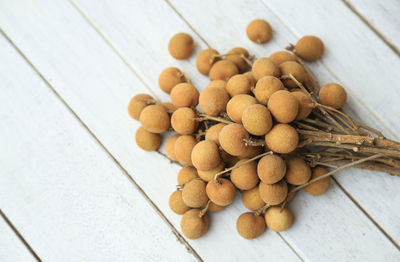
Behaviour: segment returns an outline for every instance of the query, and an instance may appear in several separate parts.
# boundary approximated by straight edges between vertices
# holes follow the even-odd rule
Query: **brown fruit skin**
[[[248,71],[250,66],[249,65],[241,56],[242,55],[247,58],[249,58],[250,57],[248,51],[245,49],[241,47],[235,47],[228,51],[229,54],[235,53],[239,53],[240,54],[231,55],[227,55],[225,59],[232,62],[236,65],[239,70],[240,74],[241,73]]]
[[[181,70],[175,67],[168,67],[161,72],[158,79],[158,82],[160,89],[169,94],[175,85],[185,82],[186,80]]]
[[[182,135],[188,135],[193,133],[197,130],[199,123],[198,121],[194,120],[194,119],[198,117],[194,110],[190,108],[186,107],[182,107],[184,108],[179,108],[172,114],[171,119],[171,124],[173,129],[178,133]]]
[[[284,90],[284,86],[282,82],[277,78],[273,76],[265,76],[258,80],[254,90],[253,91],[254,94],[256,98],[261,104],[266,105],[267,105],[268,101],[272,94],[280,90]]]
[[[262,153],[263,153],[264,150],[263,147],[259,146],[246,146],[246,151],[242,154],[237,157],[241,160],[243,159],[247,159],[252,158],[254,157]]]
[[[160,133],[164,132],[168,130],[170,126],[170,119],[169,115],[166,110],[162,105],[149,105],[143,109],[140,115],[140,121],[143,126],[143,128],[152,133]]]
[[[222,90],[219,88],[213,87],[209,87],[200,93],[199,101],[199,105],[202,111],[206,114],[212,116],[217,116],[226,110],[226,106],[229,100],[229,96],[226,91]]]
[[[232,77],[228,80],[226,88],[230,96],[232,97],[236,95],[243,94],[249,94],[251,90],[252,86],[251,80],[243,74],[239,74]]]
[[[242,74],[247,77],[250,81],[252,89],[254,87],[257,81],[254,77],[252,72],[247,72]]]
[[[178,60],[182,60],[187,58],[191,56],[194,48],[194,43],[193,39],[189,34],[185,33],[178,33],[173,36],[170,40],[168,44],[168,49],[171,56]]]
[[[308,73],[307,72],[304,82],[304,84],[307,89],[312,92],[315,90],[315,83],[313,77]]]
[[[258,176],[263,183],[268,184],[273,184],[279,182],[285,176],[286,170],[286,164],[284,160],[280,157],[276,155],[269,155],[262,157],[258,163],[257,168],[257,172]]]
[[[160,147],[161,141],[161,136],[160,134],[156,134],[149,132],[142,127],[140,127],[136,132],[135,138],[137,145],[141,148],[146,151],[155,151]]]
[[[219,134],[219,141],[222,148],[224,150],[229,154],[233,156],[239,156],[245,154],[247,151],[247,147],[244,142],[243,139],[249,139],[249,134],[242,125],[234,123],[235,124],[230,124],[223,127]]]
[[[208,201],[208,197],[206,193],[206,183],[199,179],[194,179],[186,183],[182,191],[182,195],[183,201],[186,205],[193,208],[205,207]]]
[[[325,105],[330,106],[337,109],[341,108],[346,102],[347,98],[347,94],[343,87],[338,84],[334,83],[330,83],[326,84],[320,89],[319,94],[319,98],[321,103]]]
[[[183,185],[195,178],[199,178],[197,170],[193,167],[187,166],[184,167],[182,167],[178,173],[177,177],[177,181],[179,185]]]
[[[171,100],[175,107],[179,108],[184,107],[193,107],[197,106],[199,99],[199,92],[192,84],[186,83],[180,83],[173,88],[170,94],[170,96]]]
[[[182,135],[176,140],[175,145],[175,154],[177,161],[178,161],[184,165],[189,166],[193,165],[192,164],[191,157],[191,153],[193,149],[193,148],[197,143],[197,142],[193,136],[187,135]]]
[[[206,49],[205,49],[200,52],[199,53],[196,58],[196,66],[199,72],[204,75],[208,76],[209,73],[212,66],[215,62],[219,60],[219,58],[215,57],[214,56],[219,54],[217,50],[210,48]]]
[[[253,97],[249,95],[244,94],[240,94],[231,98],[227,104],[226,110],[228,115],[233,121],[237,123],[241,123],[243,111],[249,106],[252,105],[257,104],[257,100]]]
[[[212,202],[210,202],[210,203],[207,210],[209,212],[214,212],[212,213],[218,212],[224,209],[226,207],[224,206],[220,206]]]
[[[176,140],[181,136],[178,134],[176,134],[168,138],[165,144],[165,150],[167,154],[171,159],[176,161],[175,150],[175,146]]]
[[[218,80],[227,80],[233,76],[239,73],[239,71],[235,64],[233,62],[226,60],[222,60],[217,62],[212,66],[210,70],[209,75],[211,81]]]
[[[284,90],[280,90],[272,94],[268,102],[268,108],[276,120],[281,123],[289,123],[295,120],[297,116],[298,112],[299,105],[296,97],[292,95],[289,91]]]
[[[215,168],[208,171],[204,171],[198,170],[198,174],[200,178],[201,178],[207,182],[211,181],[217,173],[223,171],[225,167],[225,165],[224,161],[221,161]]]
[[[222,150],[221,149],[220,153],[223,160],[227,168],[234,166],[240,159],[239,160],[238,156],[233,156],[227,153],[226,151]]]
[[[218,146],[215,142],[207,140],[203,140],[196,144],[192,151],[191,156],[193,165],[199,170],[206,171],[208,171],[218,166],[221,161],[221,158],[219,152]]]
[[[287,61],[279,65],[279,69],[280,69],[282,75],[287,75],[288,77],[291,73],[296,79],[297,80],[302,83],[305,81],[306,76],[306,72],[303,67],[303,66],[296,62],[291,61]],[[285,79],[287,80],[283,80],[284,85],[288,88],[290,89],[298,87],[296,83],[293,80],[289,79]]]
[[[250,106],[249,106],[243,111],[242,118],[242,123],[245,128],[249,133],[257,136],[261,136],[266,134],[272,127],[273,123],[272,121],[272,117],[269,110],[263,105],[259,104],[255,104]]]
[[[268,58],[258,58],[253,64],[252,68],[252,72],[254,77],[257,81],[263,77],[266,76],[272,76],[279,77],[281,74],[279,67],[271,60]]]
[[[323,194],[327,192],[330,186],[331,182],[331,181],[330,177],[328,177],[313,183],[303,188],[306,192],[314,196],[318,196]],[[312,173],[311,180],[321,176],[329,172],[325,168],[318,166],[312,169]]]
[[[243,190],[248,190],[253,188],[258,184],[259,180],[258,176],[257,175],[257,164],[254,160],[237,168],[232,170],[231,175],[230,173],[230,178],[232,182],[238,189]],[[243,159],[236,163],[236,165],[239,165],[245,161],[249,160],[247,159]]]
[[[294,218],[292,212],[287,208],[285,208],[281,210],[281,207],[272,207],[268,208],[265,214],[265,220],[267,227],[276,232],[279,232],[287,230],[293,223]]]
[[[290,193],[292,190],[295,190],[293,189],[297,187],[291,184],[288,184],[288,195],[286,201],[288,202],[292,200],[295,196],[297,192],[298,191]]]
[[[153,100],[153,97],[149,95],[145,94],[137,94],[131,99],[128,105],[128,112],[131,117],[136,120],[139,120],[142,110],[149,105],[146,101],[142,101],[141,99],[146,99]]]
[[[219,134],[223,127],[227,125],[223,123],[219,123],[214,125],[213,126],[206,130],[205,139],[206,140],[214,141],[218,146],[220,145],[219,140]]]
[[[170,195],[169,202],[169,206],[171,210],[177,214],[183,214],[190,209],[183,201],[182,196],[182,191],[175,191]]]
[[[261,182],[260,181],[259,189],[260,195],[264,202],[270,205],[277,205],[283,202],[286,198],[288,193],[288,189],[287,184],[283,179],[279,182],[271,185]]]
[[[299,137],[297,132],[292,126],[285,124],[277,124],[266,134],[265,139],[267,147],[274,152],[278,153],[285,154],[289,153],[293,151],[297,148],[299,141]]]
[[[324,51],[324,45],[323,43],[318,37],[314,36],[305,36],[301,38],[300,38],[296,44],[294,49],[296,54],[303,59],[307,61],[314,61],[318,59],[323,55]]]
[[[238,232],[243,238],[248,239],[254,239],[260,236],[265,230],[266,226],[265,221],[263,216],[254,214],[253,212],[249,212],[241,214],[237,220],[236,227]]]
[[[251,209],[249,210],[255,211],[264,207],[266,203],[262,200],[259,191],[259,186],[257,186],[249,190],[247,190],[242,192],[242,201],[246,208]]]
[[[289,61],[296,61],[296,57],[292,54],[286,51],[279,51],[272,53],[269,57],[275,64],[279,65],[282,63]]]
[[[308,182],[311,177],[311,169],[309,165],[301,158],[297,157],[291,157],[286,160],[287,166],[287,171],[285,176],[288,183],[294,185],[301,185],[307,182]]]
[[[218,205],[223,206],[227,206],[231,204],[234,200],[236,195],[236,189],[234,185],[227,179],[222,178],[218,178],[219,184],[217,184],[215,180],[212,180],[207,183],[206,189],[207,195],[212,202]]]
[[[260,19],[255,19],[249,23],[246,29],[246,33],[249,39],[254,42],[260,44],[268,42],[271,39],[272,35],[272,30],[270,25],[267,21]]]
[[[176,111],[177,108],[171,103],[169,102],[164,102],[160,104],[163,105],[169,113]]]
[[[295,97],[298,102],[299,108],[298,107],[298,112],[295,120],[300,121],[298,120],[302,120],[308,117],[312,111],[313,109],[313,102],[311,98],[306,94],[302,91],[295,91],[290,93]]]
[[[215,80],[211,81],[207,86],[206,89],[209,88],[213,87],[218,88],[225,91],[226,92],[227,92],[226,88],[226,84],[227,84],[225,80]]]
[[[183,216],[181,220],[181,228],[182,232],[185,236],[186,237],[190,239],[197,239],[204,235],[208,230],[209,226],[209,218],[207,214],[203,215],[205,216],[200,217],[201,211],[202,210],[196,209],[189,209]]]

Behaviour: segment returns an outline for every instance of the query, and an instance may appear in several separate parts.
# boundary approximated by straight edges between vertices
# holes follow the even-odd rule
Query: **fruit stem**
[[[209,199],[205,207],[201,210],[200,215],[199,213],[200,218],[204,216],[207,212],[210,204],[211,203],[211,199],[210,201]]]
[[[234,123],[234,122],[227,120],[223,118],[210,116],[206,114],[200,113],[199,116],[201,117],[197,118],[194,118],[192,119],[198,121],[211,120],[227,124],[230,124]]]
[[[243,142],[244,140],[246,146],[250,146],[255,147],[260,146],[264,147],[266,144],[264,139],[260,139],[251,138],[247,139],[243,139]]]
[[[264,214],[265,212],[270,206],[269,204],[264,204],[266,205],[261,208],[255,211],[254,214],[259,216],[260,215]]]
[[[176,164],[182,167],[183,167],[183,165],[177,161],[174,160],[165,154],[161,152],[158,150],[156,150],[156,152],[165,158],[169,160],[171,164]]]

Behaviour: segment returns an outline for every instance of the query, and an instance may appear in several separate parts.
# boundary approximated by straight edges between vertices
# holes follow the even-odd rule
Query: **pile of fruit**
[[[160,88],[170,95],[171,102],[160,102],[146,94],[137,94],[129,102],[128,113],[143,125],[136,131],[136,144],[146,151],[158,151],[162,138],[161,133],[175,133],[168,138],[165,144],[166,157],[182,166],[177,176],[177,190],[169,197],[169,206],[176,214],[182,214],[181,227],[183,234],[190,239],[199,238],[207,232],[209,224],[208,212],[218,212],[233,202],[239,189],[243,204],[251,211],[240,215],[237,220],[237,231],[243,238],[252,239],[261,235],[267,227],[278,232],[288,229],[293,224],[293,215],[286,205],[295,196],[295,192],[301,189],[314,196],[322,195],[330,188],[330,175],[350,166],[386,172],[393,175],[400,175],[400,143],[387,139],[378,131],[354,120],[340,109],[346,102],[347,97],[345,89],[340,84],[328,83],[319,88],[317,81],[303,61],[315,61],[324,54],[324,43],[316,36],[303,36],[295,45],[256,60],[243,47],[235,47],[225,54],[220,54],[217,50],[209,48],[197,53],[196,66],[200,73],[209,77],[211,81],[201,93],[191,82],[188,76],[178,68],[170,67],[162,71],[158,80]],[[186,59],[192,55],[195,45],[191,36],[185,33],[178,33],[171,38],[168,45],[169,54],[176,59]],[[247,26],[247,37],[260,45],[268,42],[273,35],[269,23],[258,18]],[[330,172],[325,168],[334,168]]]

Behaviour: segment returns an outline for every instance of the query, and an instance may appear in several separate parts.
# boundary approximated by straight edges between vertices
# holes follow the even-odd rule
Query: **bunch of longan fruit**
[[[199,52],[196,59],[196,67],[200,73],[210,78],[210,82],[202,92],[195,87],[185,73],[176,67],[169,67],[163,70],[159,76],[158,81],[160,88],[170,95],[171,102],[161,103],[148,94],[137,94],[130,101],[128,111],[131,117],[139,121],[143,125],[136,131],[136,142],[139,147],[147,151],[158,151],[161,144],[162,133],[174,133],[165,141],[165,153],[171,161],[183,165],[177,176],[177,190],[170,195],[169,204],[172,211],[183,216],[181,222],[181,229],[186,238],[195,239],[201,237],[207,232],[210,222],[209,213],[219,212],[232,203],[235,199],[237,191],[241,191],[241,199],[245,207],[251,210],[237,217],[237,231],[245,239],[254,239],[261,235],[267,227],[276,232],[284,231],[292,225],[294,219],[292,213],[285,204],[295,196],[291,189],[329,173],[323,166],[312,167],[298,151],[300,136],[293,122],[307,119],[315,107],[315,103],[308,92],[314,92],[315,84],[309,71],[301,61],[315,61],[323,55],[325,44],[316,36],[304,36],[292,47],[292,51],[277,51],[266,57],[259,58],[252,62],[253,58],[244,47],[234,47],[225,54],[220,54],[216,49],[208,48]],[[346,92],[340,84],[328,83],[320,89],[318,95],[320,104],[338,109],[346,103]],[[178,33],[171,38],[168,45],[169,54],[176,59],[186,59],[192,55],[195,45],[191,36],[185,33]],[[265,20],[257,19],[248,24],[246,31],[248,38],[255,43],[264,44],[272,38],[271,26]],[[330,186],[330,178],[326,177],[303,187],[304,191],[315,196],[324,194]]]

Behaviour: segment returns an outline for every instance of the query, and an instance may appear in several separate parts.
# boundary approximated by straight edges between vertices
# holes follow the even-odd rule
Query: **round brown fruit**
[[[263,183],[268,184],[273,184],[278,182],[285,176],[286,170],[286,164],[284,160],[280,157],[276,155],[269,155],[262,157],[259,162],[257,168],[257,172],[258,176]]]
[[[209,219],[207,213],[203,216],[201,216],[201,210],[197,209],[189,209],[183,216],[181,220],[181,229],[186,238],[193,239],[197,239],[204,235],[208,230],[209,226]]]
[[[223,123],[219,123],[212,126],[206,130],[205,139],[207,140],[214,141],[218,146],[220,145],[219,140],[219,134],[223,127],[227,125]]]
[[[216,212],[218,212],[224,209],[226,207],[224,206],[220,206],[212,202],[210,202],[208,207],[207,211],[215,213]]]
[[[298,112],[295,120],[299,121],[304,119],[307,118],[312,111],[313,109],[313,102],[311,98],[305,93],[302,91],[295,91],[290,93],[295,97],[298,102],[299,108],[298,107]]]
[[[164,132],[168,130],[170,126],[170,118],[168,113],[164,106],[160,105],[149,105],[143,109],[140,115],[140,121],[144,128],[148,131],[152,133],[160,133]]]
[[[211,81],[206,87],[207,88],[213,87],[218,88],[225,91],[226,92],[227,92],[226,87],[226,81],[224,80],[213,80],[215,81]]]
[[[247,72],[242,74],[247,77],[250,81],[251,85],[251,86],[253,89],[257,81],[254,77],[252,72]]]
[[[135,138],[136,140],[137,145],[141,148],[146,151],[155,151],[160,147],[161,141],[161,136],[160,134],[156,134],[149,132],[142,127],[140,127],[136,132]]]
[[[292,212],[287,208],[283,208],[281,211],[281,207],[269,207],[265,214],[265,221],[268,227],[272,230],[276,232],[279,232],[287,230],[293,223],[294,218]]]
[[[260,236],[265,230],[266,226],[265,221],[263,216],[261,215],[254,214],[253,212],[248,212],[240,215],[237,221],[236,225],[238,233],[244,238],[247,239],[254,239]]]
[[[210,70],[209,75],[211,81],[218,80],[227,80],[233,76],[239,73],[239,71],[235,64],[233,62],[226,60],[222,60],[217,62],[212,66]]]
[[[207,195],[212,202],[218,205],[223,206],[227,206],[231,204],[234,200],[236,195],[236,189],[234,185],[228,179],[222,178],[218,178],[218,182],[217,183],[214,179],[208,182],[206,188]]]
[[[185,33],[178,33],[173,36],[170,40],[168,44],[168,48],[170,55],[176,59],[181,60],[185,59],[191,56],[192,53],[195,45],[193,39],[189,34]]]
[[[296,62],[290,61],[280,64],[279,67],[282,75],[284,75],[289,76],[290,74],[297,80],[302,84],[305,80],[306,76],[306,72],[303,67],[303,66]],[[298,87],[297,83],[291,79],[286,79],[284,80],[283,81],[284,85],[289,89]]]
[[[265,76],[272,76],[279,77],[281,74],[279,67],[273,61],[268,58],[259,58],[253,63],[252,70],[253,75],[256,80],[258,80]]]
[[[171,103],[169,102],[162,102],[161,105],[163,105],[169,113],[176,111],[177,108]]]
[[[290,61],[296,61],[296,57],[292,54],[286,51],[278,51],[273,53],[268,57],[277,65],[279,65],[285,62]]]
[[[330,177],[327,177],[311,184],[303,188],[306,192],[312,195],[317,196],[324,194],[329,189],[331,181]],[[324,168],[319,166],[316,167],[312,169],[312,173],[311,180],[312,180],[321,176],[329,172]]]
[[[253,188],[258,184],[259,180],[258,176],[257,175],[257,163],[254,161],[245,164],[241,164],[244,162],[249,160],[247,159],[243,159],[238,162],[237,162],[235,166],[239,166],[231,171],[230,178],[232,182],[238,189],[243,190],[248,190]]]
[[[175,150],[175,146],[176,140],[181,136],[178,134],[176,134],[168,138],[165,144],[165,150],[167,154],[171,159],[176,161]]]
[[[270,24],[266,21],[262,19],[255,19],[249,23],[246,29],[246,33],[247,35],[250,40],[259,44],[265,43],[269,41],[271,39],[272,35],[272,30]]]
[[[203,181],[199,179],[193,179],[185,184],[183,188],[182,193],[183,202],[188,206],[194,208],[205,207],[208,201],[208,197],[206,193],[206,183]]]
[[[218,146],[215,142],[208,140],[203,140],[196,144],[192,151],[191,156],[193,165],[199,170],[206,171],[212,170],[213,169],[218,166],[221,161],[221,157],[220,156]]]
[[[258,104],[248,106],[243,112],[242,117],[242,123],[245,129],[251,134],[258,136],[264,135],[271,129],[273,124],[271,115],[268,109],[264,105]]]
[[[341,108],[346,102],[347,98],[347,95],[345,90],[341,85],[334,83],[330,83],[326,84],[320,89],[319,94],[319,98],[322,104],[325,105],[330,106],[337,109]]]
[[[194,147],[197,143],[196,139],[192,136],[188,135],[182,135],[176,140],[175,145],[175,154],[177,161],[178,161],[184,165],[189,166],[193,165],[192,164],[191,157],[191,153]]]
[[[294,49],[296,54],[303,59],[309,61],[314,61],[318,59],[323,55],[324,51],[324,45],[323,43],[318,37],[314,36],[305,36],[301,38],[300,38],[296,44]]]
[[[128,105],[128,112],[131,117],[136,120],[139,120],[142,110],[150,104],[154,104],[154,100],[152,96],[145,94],[137,94],[131,99]]]
[[[236,95],[243,94],[249,94],[251,90],[252,86],[252,83],[250,79],[246,76],[242,74],[239,74],[234,76],[228,80],[226,88],[230,96],[232,97]]]
[[[253,91],[254,94],[257,100],[262,104],[267,105],[268,101],[272,94],[280,90],[284,90],[284,86],[282,82],[277,78],[273,76],[265,76],[258,80],[254,90]]]
[[[170,195],[169,202],[169,206],[171,210],[177,214],[183,214],[190,209],[183,201],[182,196],[182,191],[175,191]]]
[[[199,122],[195,120],[198,117],[194,110],[188,107],[181,107],[183,108],[179,108],[172,114],[171,119],[171,124],[173,129],[178,133],[184,135],[188,135],[193,133],[197,130],[199,123]]]
[[[206,114],[212,116],[217,116],[226,110],[226,106],[229,100],[229,96],[225,90],[221,90],[220,88],[213,87],[209,87],[200,93],[199,101],[199,105],[202,111]]]
[[[179,185],[183,185],[195,178],[199,178],[197,170],[193,167],[187,166],[184,167],[182,167],[178,173],[177,177],[177,181]]]
[[[291,126],[287,124],[277,124],[266,134],[265,138],[266,144],[269,149],[277,153],[285,154],[289,153],[293,151],[297,148],[299,141],[299,137],[297,131]]]
[[[186,80],[183,73],[182,74],[181,70],[175,67],[168,67],[161,72],[159,76],[158,81],[159,86],[164,92],[169,94],[175,85],[185,82]]]
[[[302,158],[298,157],[291,157],[286,160],[287,166],[287,171],[285,176],[288,183],[294,185],[301,185],[309,181],[309,180],[311,176],[311,169],[310,167]]]
[[[257,104],[257,100],[253,97],[249,95],[244,94],[240,94],[231,98],[227,104],[226,110],[229,117],[234,121],[238,123],[241,123],[243,111],[249,106],[252,105]]]
[[[171,100],[175,107],[179,108],[184,107],[193,107],[197,106],[199,98],[199,92],[192,84],[186,83],[180,83],[173,88],[170,95]]]
[[[279,182],[274,184],[267,184],[263,182],[260,182],[259,189],[260,195],[264,202],[270,205],[277,205],[283,202],[286,198],[288,193],[288,189],[287,184],[283,179]]]
[[[242,57],[243,56],[248,59],[250,58],[250,56],[247,50],[241,47],[234,47],[236,48],[232,48],[228,53],[231,55],[227,55],[225,59],[232,62],[236,65],[239,70],[239,72],[243,72],[241,73],[248,71],[250,66],[249,65]]]
[[[219,55],[219,54],[217,50],[210,48],[206,48],[208,49],[203,50],[197,55],[196,60],[196,66],[199,72],[204,75],[208,76],[209,73],[212,66],[215,62],[219,60],[219,58],[214,56]]]
[[[265,206],[265,202],[262,199],[259,192],[259,186],[257,186],[253,188],[252,189],[243,191],[242,194],[242,201],[246,208],[251,209],[249,210],[255,211],[260,209]]]
[[[201,178],[207,182],[211,181],[217,173],[218,173],[224,170],[225,166],[225,165],[224,161],[221,161],[215,168],[208,171],[204,171],[198,170],[198,174],[200,178]]]
[[[229,154],[235,156],[239,156],[245,154],[247,151],[247,147],[245,144],[244,139],[249,139],[249,134],[242,125],[234,123],[230,124],[223,127],[219,134],[219,141],[222,148],[224,150]]]
[[[261,146],[246,146],[246,151],[242,154],[238,156],[239,159],[252,158],[262,153],[263,153],[263,147]]]
[[[268,108],[276,120],[281,123],[289,123],[293,121],[296,117],[298,113],[299,104],[295,96],[292,95],[291,92],[285,90],[281,90],[272,94],[268,102]]]

